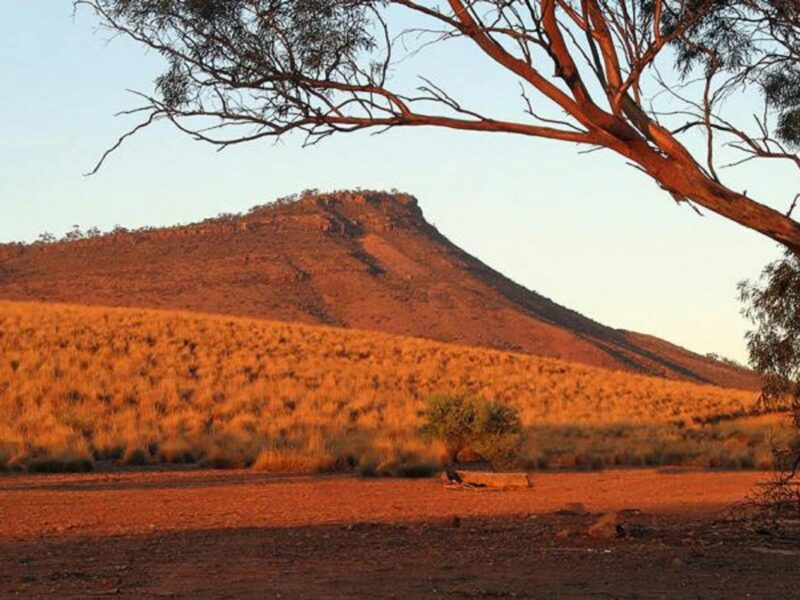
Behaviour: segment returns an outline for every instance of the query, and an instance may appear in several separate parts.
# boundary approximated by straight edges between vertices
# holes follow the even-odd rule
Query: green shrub
[[[446,446],[449,460],[455,462],[462,451],[470,450],[491,463],[494,468],[509,466],[517,461],[519,449],[521,425],[517,411],[512,407],[505,404],[491,402],[465,394],[442,394],[429,397],[425,415],[426,423],[423,428],[423,434],[442,441]]]

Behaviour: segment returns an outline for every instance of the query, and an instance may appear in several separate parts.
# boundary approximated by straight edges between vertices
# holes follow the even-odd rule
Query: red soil
[[[673,476],[652,471],[613,470],[589,473],[551,473],[535,475],[533,489],[508,493],[466,493],[445,489],[438,480],[356,479],[349,476],[278,476],[247,471],[129,472],[108,474],[50,476],[30,475],[0,478],[0,514],[4,515],[0,537],[22,538],[46,535],[96,535],[137,534],[152,531],[245,527],[293,527],[335,523],[378,522],[395,523],[458,516],[508,516],[554,512],[570,502],[582,502],[590,512],[602,512],[635,507],[647,513],[709,516],[740,500],[764,475],[758,472],[688,472]]]
[[[508,492],[449,491],[436,480],[361,480],[351,477],[286,477],[240,472],[147,472],[53,476],[8,476],[0,478],[0,597],[119,595],[131,597],[450,597],[527,597],[562,598],[611,597],[791,597],[798,590],[797,550],[772,545],[742,525],[717,523],[722,510],[742,500],[765,473],[690,472],[673,474],[644,471],[536,474],[532,490]],[[625,517],[626,537],[598,542],[584,535],[593,516],[559,515],[554,512],[573,502],[583,502],[591,513],[636,508],[642,513]]]

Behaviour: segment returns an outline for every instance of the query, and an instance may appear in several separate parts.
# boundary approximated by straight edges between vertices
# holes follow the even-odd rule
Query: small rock
[[[615,538],[618,533],[618,516],[616,512],[610,512],[604,514],[589,527],[587,531],[588,535],[593,539],[600,540],[609,540]]]
[[[566,539],[572,535],[572,531],[568,528],[565,528],[560,530],[554,535],[558,539]]]
[[[453,528],[457,528],[461,526],[461,520],[459,516],[458,515],[454,515],[448,520],[448,525]]]
[[[674,558],[672,562],[672,566],[676,568],[678,568],[683,567],[685,563],[679,558]]]
[[[796,556],[800,555],[800,551],[787,549],[764,547],[753,547],[752,550],[759,553],[763,554],[767,554],[783,556]]]

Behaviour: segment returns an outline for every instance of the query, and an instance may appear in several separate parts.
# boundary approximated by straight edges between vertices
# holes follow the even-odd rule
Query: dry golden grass
[[[698,423],[754,412],[754,393],[632,375],[547,359],[368,332],[188,313],[28,303],[0,302],[0,467],[46,470],[88,467],[94,459],[116,459],[128,464],[200,462],[216,467],[247,466],[270,470],[304,471],[354,468],[401,471],[409,465],[438,461],[443,449],[418,436],[427,397],[432,393],[459,390],[510,403],[518,409],[527,433],[525,447],[530,465],[600,466],[581,462],[580,453],[593,450],[602,464],[659,463],[648,456],[673,439],[682,444],[698,431],[701,440],[712,440],[721,426],[702,426]],[[747,435],[741,445],[758,461],[764,442],[756,448]],[[709,453],[698,447],[686,456],[714,465]],[[645,442],[656,449],[636,449]]]

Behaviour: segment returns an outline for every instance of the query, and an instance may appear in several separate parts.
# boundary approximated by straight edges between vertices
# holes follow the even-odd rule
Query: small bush
[[[92,461],[86,458],[43,458],[41,459],[33,459],[27,463],[26,470],[31,473],[56,473],[87,472],[92,471],[93,467]]]
[[[251,467],[257,471],[292,473],[332,472],[335,461],[332,457],[326,454],[317,454],[304,450],[289,448],[274,448],[268,447],[261,451]]]
[[[395,477],[404,478],[426,478],[430,477],[438,471],[438,467],[434,463],[424,462],[419,463],[397,465],[392,473]]]
[[[33,449],[31,457],[19,463],[19,466],[32,473],[52,473],[85,472],[93,470],[94,464],[88,450],[84,447],[40,447]]]
[[[4,471],[9,469],[9,464],[12,459],[14,454],[11,447],[5,447],[2,445],[0,445],[0,471]]]
[[[144,466],[150,464],[151,458],[149,454],[144,448],[134,447],[126,450],[126,451],[122,459],[123,464],[131,466]]]
[[[219,469],[221,470],[242,468],[246,465],[240,461],[238,457],[227,455],[221,452],[215,451],[204,457],[200,463],[201,466],[212,469]]]
[[[419,462],[415,463],[411,463],[388,465],[384,467],[378,467],[374,464],[367,463],[359,468],[359,475],[364,478],[388,477],[403,478],[428,478],[439,471],[439,466],[432,462]]]
[[[363,458],[358,465],[358,473],[364,478],[375,477],[420,478],[428,478],[440,470],[439,465],[434,461],[421,456],[417,452],[399,451],[395,450],[382,455],[371,453]]]
[[[159,454],[160,461],[165,463],[180,464],[187,464],[198,463],[201,452],[183,439],[168,439],[161,446]]]
[[[517,411],[508,405],[491,402],[464,394],[455,395],[436,395],[429,398],[427,410],[425,414],[426,422],[423,428],[424,435],[440,440],[445,443],[449,460],[456,463],[459,452],[472,451],[491,463],[494,468],[508,466],[516,462],[519,448],[521,425]]]

